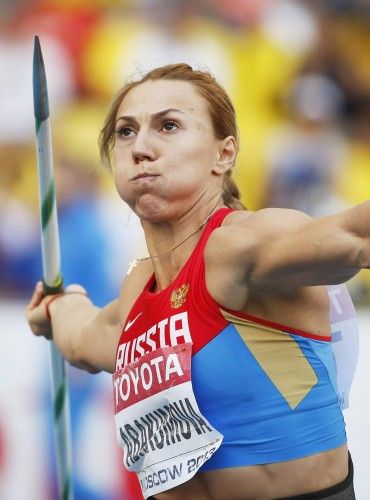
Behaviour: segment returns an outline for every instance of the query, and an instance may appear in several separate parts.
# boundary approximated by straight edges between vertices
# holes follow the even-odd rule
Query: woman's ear
[[[219,148],[217,156],[215,165],[212,169],[212,172],[219,175],[222,175],[233,167],[236,159],[237,151],[236,141],[233,136],[229,136],[219,142]]]

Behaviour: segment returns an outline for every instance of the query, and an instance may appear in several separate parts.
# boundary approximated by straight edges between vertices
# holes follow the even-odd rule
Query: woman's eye
[[[162,128],[166,131],[172,131],[178,128],[178,124],[175,121],[171,120],[166,120],[163,124]]]
[[[132,137],[130,136],[134,133],[133,130],[129,127],[123,127],[117,130],[116,129],[116,134],[120,137]]]

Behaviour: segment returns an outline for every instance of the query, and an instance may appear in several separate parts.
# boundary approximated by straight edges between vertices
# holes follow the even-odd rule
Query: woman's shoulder
[[[239,255],[246,255],[246,252],[254,252],[278,237],[300,229],[312,219],[306,214],[296,210],[280,208],[264,208],[256,211],[246,210],[236,210],[229,213],[225,218],[221,226],[214,230],[208,239],[204,255],[207,262],[213,261],[219,264],[225,259],[229,262],[234,256],[237,261]]]
[[[267,226],[273,226],[278,223],[278,224],[299,225],[311,219],[306,213],[292,209],[268,207],[270,208],[263,208],[255,211],[249,210],[236,210],[229,213],[220,228],[224,228],[233,227],[234,229],[241,228],[263,224]]]

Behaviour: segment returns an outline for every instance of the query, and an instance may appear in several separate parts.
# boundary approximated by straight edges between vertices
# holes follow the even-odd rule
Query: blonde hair
[[[123,100],[132,89],[149,80],[177,80],[190,82],[196,87],[199,93],[208,102],[208,109],[216,138],[223,139],[229,136],[235,137],[238,150],[238,132],[236,123],[235,112],[232,102],[226,92],[210,73],[193,69],[187,64],[180,63],[163,66],[150,71],[138,80],[128,82],[117,94],[112,102],[99,137],[100,154],[103,163],[111,169],[111,155],[115,140],[115,123],[118,110]],[[222,190],[223,201],[227,207],[238,209],[246,209],[240,199],[240,193],[237,185],[232,178],[232,171],[228,170],[224,175]]]

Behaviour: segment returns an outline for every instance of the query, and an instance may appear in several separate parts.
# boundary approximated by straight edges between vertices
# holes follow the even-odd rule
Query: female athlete
[[[370,265],[370,200],[342,213],[314,220],[300,212],[282,209],[265,209],[254,212],[244,209],[231,173],[239,149],[234,109],[226,93],[212,76],[181,63],[158,68],[122,89],[113,102],[100,136],[101,156],[112,166],[117,192],[141,219],[150,258],[136,260],[123,283],[118,299],[101,309],[93,305],[80,285],[69,285],[62,295],[46,297],[39,282],[26,311],[33,334],[53,338],[64,357],[74,365],[92,372],[103,370],[113,373],[113,394],[117,437],[123,449],[123,466],[137,473],[144,497],[165,500],[234,500],[328,498],[337,500],[354,498],[352,465],[348,451],[344,423],[340,408],[330,333],[328,285],[342,283]]]

